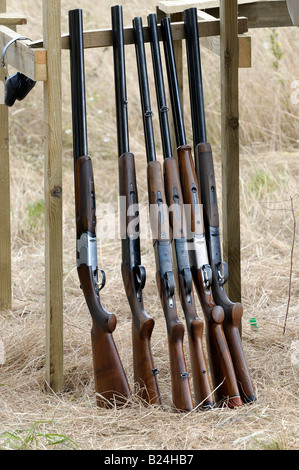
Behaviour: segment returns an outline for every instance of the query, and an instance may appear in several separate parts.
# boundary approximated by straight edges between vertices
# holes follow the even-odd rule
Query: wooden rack
[[[157,7],[158,18],[169,15],[172,21],[172,31],[175,42],[177,62],[181,63],[184,32],[182,13],[185,8],[196,5],[199,9],[199,35],[203,40],[204,45],[220,56],[220,62],[222,106],[222,153],[223,173],[222,178],[224,255],[230,269],[229,296],[235,301],[241,300],[239,194],[238,68],[251,66],[251,38],[245,35],[249,27],[292,26],[285,1],[250,2],[233,0],[191,2],[185,1],[161,1]],[[61,0],[43,0],[43,40],[34,42],[23,40],[17,41],[8,50],[6,56],[7,63],[34,80],[43,82],[44,97],[44,155],[45,163],[44,180],[45,202],[45,246],[46,352],[46,381],[53,391],[60,391],[63,386],[63,261],[62,214],[63,195],[62,180],[62,119],[61,84],[61,49],[69,49],[69,35],[61,35]],[[0,236],[0,310],[8,309],[12,306],[11,283],[10,206],[9,145],[9,109],[4,105],[0,105],[0,180],[1,184],[0,203],[1,213]],[[26,19],[21,15],[6,15],[6,0],[0,0],[0,45],[1,51],[10,39],[21,36],[15,31],[17,25],[26,23]],[[108,30],[84,31],[84,48],[91,48],[112,46],[112,31]],[[125,44],[134,44],[133,28],[125,28]],[[144,27],[145,40],[148,41],[148,28]]]

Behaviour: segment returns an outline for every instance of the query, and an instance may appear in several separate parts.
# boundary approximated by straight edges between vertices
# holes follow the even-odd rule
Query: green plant
[[[267,450],[286,450],[286,445],[284,441],[285,440],[277,440],[273,438],[273,439],[268,442],[264,442],[255,439],[256,443],[264,449]]]
[[[271,49],[275,59],[273,63],[274,68],[277,70],[279,69],[279,62],[284,54],[283,50],[282,52],[281,44],[278,39],[278,31],[275,29],[273,29],[271,35],[270,33]]]
[[[259,193],[262,189],[271,190],[274,183],[273,180],[271,182],[271,176],[265,171],[261,169],[262,170],[257,170],[255,174],[251,176],[250,181],[250,187],[251,191],[255,193]]]
[[[52,422],[37,421],[28,429],[17,429],[13,431],[7,431],[1,434],[0,435],[0,450],[36,450],[49,448],[49,446],[54,446],[58,448],[66,447],[73,450],[79,447],[73,440],[68,437],[58,433],[46,432],[46,425],[52,424]]]
[[[43,221],[44,212],[45,208],[44,203],[44,199],[42,198],[37,201],[32,201],[28,203],[27,208],[27,224],[29,228],[29,230],[33,230],[40,226]]]

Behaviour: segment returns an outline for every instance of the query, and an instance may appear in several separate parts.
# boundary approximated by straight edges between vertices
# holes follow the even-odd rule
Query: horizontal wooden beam
[[[112,29],[106,29],[104,30],[95,30],[85,31],[83,36],[84,40],[84,48],[108,47],[113,45],[112,34]],[[199,37],[217,36],[220,35],[220,19],[215,19],[211,21],[199,21],[198,23]],[[171,24],[173,40],[185,39],[185,30],[183,21]],[[135,43],[134,36],[134,31],[132,27],[126,27],[124,30],[124,42],[126,45]],[[239,30],[239,35],[248,31],[248,23],[246,18],[240,17],[238,22]],[[61,46],[62,49],[69,49],[69,34],[62,35]],[[145,42],[149,42],[149,35],[148,26],[143,26],[144,40]],[[31,48],[39,47],[43,47],[43,42],[41,39],[40,41],[36,41],[30,44]],[[161,41],[161,28],[158,24],[158,32]]]
[[[27,20],[23,15],[19,14],[4,13],[0,13],[0,25],[10,26],[23,25],[27,24]]]
[[[238,5],[238,15],[243,16],[248,18],[248,25],[249,29],[260,28],[289,27],[293,26],[293,24],[288,11],[286,0],[274,0],[270,1],[257,1]],[[210,8],[205,10],[207,12],[215,17],[219,18],[219,8]]]
[[[240,5],[239,10],[239,14],[247,17],[251,28],[281,27],[286,27],[293,26],[293,24],[289,14],[286,1],[279,1],[265,1],[255,2],[251,4],[244,5]]]
[[[168,15],[171,14],[181,12],[189,8],[196,7],[200,9],[204,9],[208,8],[219,7],[219,0],[192,1],[188,0],[163,0],[158,3],[158,8]],[[248,3],[249,0],[238,0],[238,5],[244,3]]]
[[[5,63],[9,66],[11,66],[33,80],[38,81],[45,81],[47,78],[47,54],[45,49],[39,48],[34,49],[30,47],[32,42],[29,40],[18,40],[9,46],[5,55]],[[12,39],[21,37],[21,35],[6,26],[0,25],[0,49],[1,53],[7,43]]]

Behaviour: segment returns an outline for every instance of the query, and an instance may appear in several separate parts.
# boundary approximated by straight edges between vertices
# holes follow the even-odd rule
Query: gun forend
[[[150,213],[150,220],[153,240],[158,240],[160,241],[169,240],[170,236],[168,214],[168,205],[167,207],[164,191],[164,185],[162,175],[161,164],[156,160],[148,163],[147,168],[148,191],[149,195]]]
[[[219,227],[219,219],[217,198],[215,177],[213,161],[212,150],[210,144],[206,142],[197,145],[195,152],[195,165],[198,181],[201,189],[202,199],[204,196],[204,202],[205,220],[210,227]]]
[[[89,154],[78,158],[75,163],[75,186],[76,220],[77,234],[84,232],[95,234],[96,226],[96,208],[94,184],[92,160]]]
[[[165,184],[165,190],[167,202],[169,210],[169,217],[170,225],[172,229],[172,237],[174,240],[181,239],[186,237],[186,228],[184,208],[183,198],[179,176],[179,172],[177,159],[173,157],[165,159],[163,163],[163,168]]]

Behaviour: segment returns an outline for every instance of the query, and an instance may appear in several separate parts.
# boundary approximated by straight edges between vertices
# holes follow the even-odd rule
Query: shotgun
[[[227,405],[231,407],[242,405],[237,384],[232,361],[223,329],[224,312],[222,307],[216,305],[211,291],[212,277],[212,272],[209,262],[200,194],[191,151],[191,146],[187,145],[183,114],[181,103],[170,22],[169,18],[163,18],[161,24],[166,66],[170,92],[177,148],[177,155],[185,208],[188,209],[187,218],[189,218],[189,229],[190,239],[188,237],[191,268],[193,280],[202,308],[206,325],[206,337],[209,361],[215,394],[218,403],[222,403],[228,397]]]
[[[203,204],[205,225],[207,233],[207,237],[209,257],[212,270],[212,289],[215,302],[223,308],[225,315],[223,323],[224,330],[233,363],[241,397],[244,403],[251,402],[256,400],[239,332],[239,326],[243,313],[242,303],[233,303],[226,294],[224,286],[228,279],[228,268],[221,255],[221,244],[219,226],[219,218],[212,150],[207,140],[202,78],[200,52],[198,34],[197,11],[196,7],[185,10],[184,15],[188,67],[189,73],[189,86],[193,133],[193,143],[195,151],[195,167]]]
[[[99,292],[105,285],[105,272],[101,270],[102,282],[99,286],[97,255],[96,222],[96,200],[92,161],[88,153],[84,61],[82,9],[69,10],[70,54],[72,105],[73,144],[75,190],[77,270],[83,292],[92,320],[91,336],[95,385],[97,396],[97,405],[103,407],[125,404],[130,396],[130,388],[112,334],[116,326],[116,314],[108,313],[101,304]]]
[[[177,314],[175,295],[175,282],[172,263],[169,230],[168,210],[164,192],[164,185],[161,164],[156,158],[156,154],[149,89],[142,21],[141,17],[134,17],[133,24],[138,74],[144,130],[147,161],[147,171],[148,193],[150,209],[150,219],[156,266],[156,280],[166,323],[167,330],[173,405],[179,411],[193,410],[193,403],[183,348],[184,326],[179,320]]]
[[[116,113],[117,128],[119,179],[119,198],[125,200],[120,212],[121,226],[122,258],[121,270],[125,290],[132,313],[132,335],[134,380],[136,392],[145,402],[161,405],[160,395],[157,378],[158,371],[155,367],[150,344],[152,332],[154,327],[154,320],[147,315],[144,308],[142,292],[146,279],[145,267],[141,265],[139,223],[134,227],[135,222],[138,218],[138,196],[134,156],[129,150],[129,140],[126,83],[122,6],[118,5],[111,8],[114,66]],[[136,229],[130,233],[130,226]]]
[[[166,200],[168,205],[170,226],[172,233],[172,248],[176,262],[177,280],[179,295],[186,322],[194,388],[194,405],[200,408],[209,408],[215,406],[202,342],[203,332],[203,323],[197,315],[194,296],[186,233],[186,227],[184,213],[184,206],[177,159],[173,158],[168,118],[168,111],[165,94],[164,82],[156,15],[151,13],[148,17],[148,23],[153,65],[160,122],[161,137],[164,161],[163,166]]]

